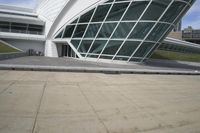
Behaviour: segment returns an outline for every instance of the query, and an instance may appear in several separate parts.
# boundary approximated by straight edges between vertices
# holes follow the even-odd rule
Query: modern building
[[[165,39],[167,35],[171,32],[184,15],[190,8],[196,0],[39,0],[37,6],[34,10],[24,8],[14,7],[3,5],[0,6],[0,39],[5,42],[23,51],[31,50],[30,49],[44,53],[45,56],[54,57],[60,57],[64,56],[76,58],[83,60],[119,62],[140,62],[150,57],[154,50],[164,41],[173,45],[183,45],[185,42],[169,38]],[[199,48],[195,44],[195,48]]]
[[[200,29],[193,29],[190,25],[189,27],[184,29],[182,32],[182,39],[189,42],[200,44]]]

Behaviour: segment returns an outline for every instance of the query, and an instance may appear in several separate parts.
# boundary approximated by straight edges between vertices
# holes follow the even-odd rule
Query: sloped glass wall
[[[105,59],[127,61],[125,62],[134,61],[139,62],[144,60],[147,56],[151,54],[154,50],[163,40],[167,35],[173,28],[175,24],[179,21],[184,14],[190,7],[194,0],[108,0],[108,1],[99,5],[76,18],[72,23],[66,26],[57,34],[55,38],[61,38],[65,39],[68,38],[77,50],[81,55],[83,57],[88,58]]]

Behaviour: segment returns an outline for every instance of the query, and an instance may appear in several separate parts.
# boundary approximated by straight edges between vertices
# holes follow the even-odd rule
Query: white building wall
[[[39,0],[38,7],[37,5],[36,11],[39,16],[39,18],[46,22],[45,29],[45,34],[47,41],[45,42],[44,51],[45,56],[52,57],[58,57],[58,54],[56,44],[49,40],[49,36],[48,36],[50,29],[54,26],[52,26],[55,22],[56,19],[65,6],[70,0]]]
[[[39,18],[45,21],[46,21],[46,25],[45,30],[46,36],[48,33],[48,32],[57,16],[58,16],[60,12],[64,7],[65,5],[68,1],[69,0],[40,0],[38,5],[36,11],[39,16]]]
[[[58,57],[58,53],[56,44],[50,40],[47,40],[45,44],[45,56],[50,57]]]

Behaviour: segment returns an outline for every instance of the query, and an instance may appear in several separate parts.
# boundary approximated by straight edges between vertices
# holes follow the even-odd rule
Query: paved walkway
[[[0,69],[6,69],[31,70],[41,70],[54,71],[58,70],[59,71],[75,71],[82,72],[80,71],[95,72],[105,72],[126,73],[155,73],[153,74],[160,73],[172,73],[188,74],[186,73],[193,74],[200,74],[200,63],[180,62],[174,61],[152,60],[142,64],[121,64],[103,63],[99,62],[83,61],[75,59],[69,58],[59,58],[37,57],[33,57],[27,56],[29,57],[24,57],[0,61]]]
[[[199,133],[200,131],[200,76],[166,75],[124,75],[126,74],[115,75],[96,73],[78,73],[48,72],[4,71],[0,71],[0,133]]]

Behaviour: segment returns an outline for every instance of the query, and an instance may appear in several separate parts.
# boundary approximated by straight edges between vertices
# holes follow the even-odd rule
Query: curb
[[[200,71],[190,70],[160,70],[142,69],[126,69],[112,68],[94,67],[69,67],[47,66],[29,65],[14,65],[0,64],[0,70],[15,70],[32,71],[43,71],[60,72],[78,72],[95,73],[113,74],[153,74],[170,75],[200,75]]]

